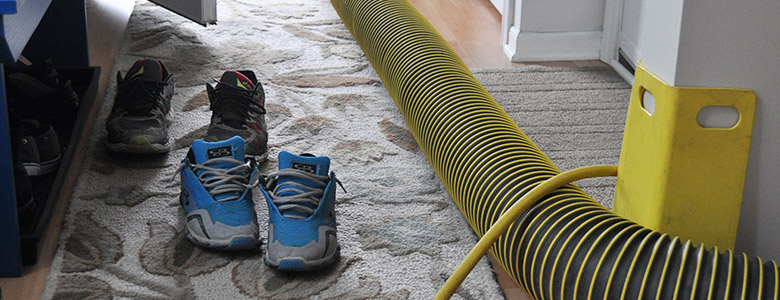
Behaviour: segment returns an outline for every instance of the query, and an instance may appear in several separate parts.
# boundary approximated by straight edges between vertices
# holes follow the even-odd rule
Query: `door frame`
[[[609,65],[623,78],[632,85],[635,76],[619,62],[619,56],[618,47],[620,30],[622,22],[622,13],[625,0],[606,0],[603,27],[603,33],[601,43],[600,59]]]

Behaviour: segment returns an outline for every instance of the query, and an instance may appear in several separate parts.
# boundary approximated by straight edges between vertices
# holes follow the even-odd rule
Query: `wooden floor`
[[[549,62],[519,63],[512,63],[504,53],[501,44],[501,15],[488,0],[410,0],[450,45],[469,68],[503,68],[520,67],[530,65],[540,65],[554,67],[570,67],[605,66],[601,61],[571,61]]]
[[[512,63],[503,52],[500,41],[501,16],[488,0],[410,0],[448,42],[469,68],[502,68],[521,67],[531,64],[519,63]],[[131,0],[87,0],[87,11],[91,64],[102,67],[99,89],[96,100],[82,137],[89,137],[97,111],[105,94],[107,83],[111,76],[111,69],[135,1]],[[0,278],[0,286],[5,300],[28,299],[39,299],[56,250],[64,214],[84,157],[76,155],[72,160],[58,204],[54,211],[42,248],[42,252],[38,264],[24,268],[22,278]],[[507,299],[528,299],[527,294],[491,259]],[[604,66],[600,61],[572,61],[570,62],[553,62],[531,63],[535,65],[566,67]],[[81,138],[82,143],[76,149],[85,149],[88,138]]]

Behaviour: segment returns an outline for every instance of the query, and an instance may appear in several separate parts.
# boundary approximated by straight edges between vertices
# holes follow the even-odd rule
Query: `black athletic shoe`
[[[57,71],[53,64],[53,59],[50,58],[44,61],[45,62],[28,65],[18,61],[12,64],[5,64],[4,67],[6,77],[12,74],[21,73],[28,75],[38,80],[42,83],[50,87],[54,88],[60,85]]]
[[[72,86],[70,81],[60,84],[56,78],[56,70],[47,66],[34,65],[25,67],[18,66],[6,72],[7,97],[9,109],[14,111],[20,119],[34,119],[43,124],[49,124],[53,126],[63,146],[69,141],[79,111],[79,99]]]
[[[204,140],[211,142],[226,140],[237,135],[242,137],[245,142],[247,155],[256,156],[259,162],[267,158],[267,128],[265,120],[265,94],[262,86],[257,80],[254,73],[246,70],[236,71],[231,70],[223,73],[215,88],[207,83],[207,91],[212,112],[211,122]]]
[[[107,132],[107,149],[114,152],[133,153],[164,153],[170,151],[170,145],[168,133],[168,126],[172,123],[173,113],[170,102],[174,92],[174,77],[160,60],[148,59],[137,60],[122,79],[121,73],[117,73],[118,88],[111,113],[108,117],[106,124]]]

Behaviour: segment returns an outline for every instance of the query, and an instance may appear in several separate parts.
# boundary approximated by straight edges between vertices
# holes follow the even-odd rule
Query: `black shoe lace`
[[[161,94],[168,83],[164,82],[137,80],[129,80],[127,81],[120,81],[118,89],[116,103],[130,114],[139,116],[148,115],[154,109],[159,109],[165,113],[161,99]]]
[[[250,110],[254,110],[258,113],[262,114],[266,113],[265,109],[256,98],[259,96],[260,92],[256,90],[247,90],[215,80],[218,84],[214,90],[214,96],[210,108],[223,124],[236,129],[242,129],[245,125]]]

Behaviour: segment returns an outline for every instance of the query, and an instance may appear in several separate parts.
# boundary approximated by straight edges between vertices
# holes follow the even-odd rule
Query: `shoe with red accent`
[[[265,120],[265,95],[262,84],[258,82],[254,73],[248,70],[230,71],[225,71],[215,87],[207,83],[207,92],[212,112],[211,122],[204,140],[211,142],[226,140],[237,135],[244,139],[246,148],[246,154],[255,156],[259,162],[267,158],[267,128]]]

